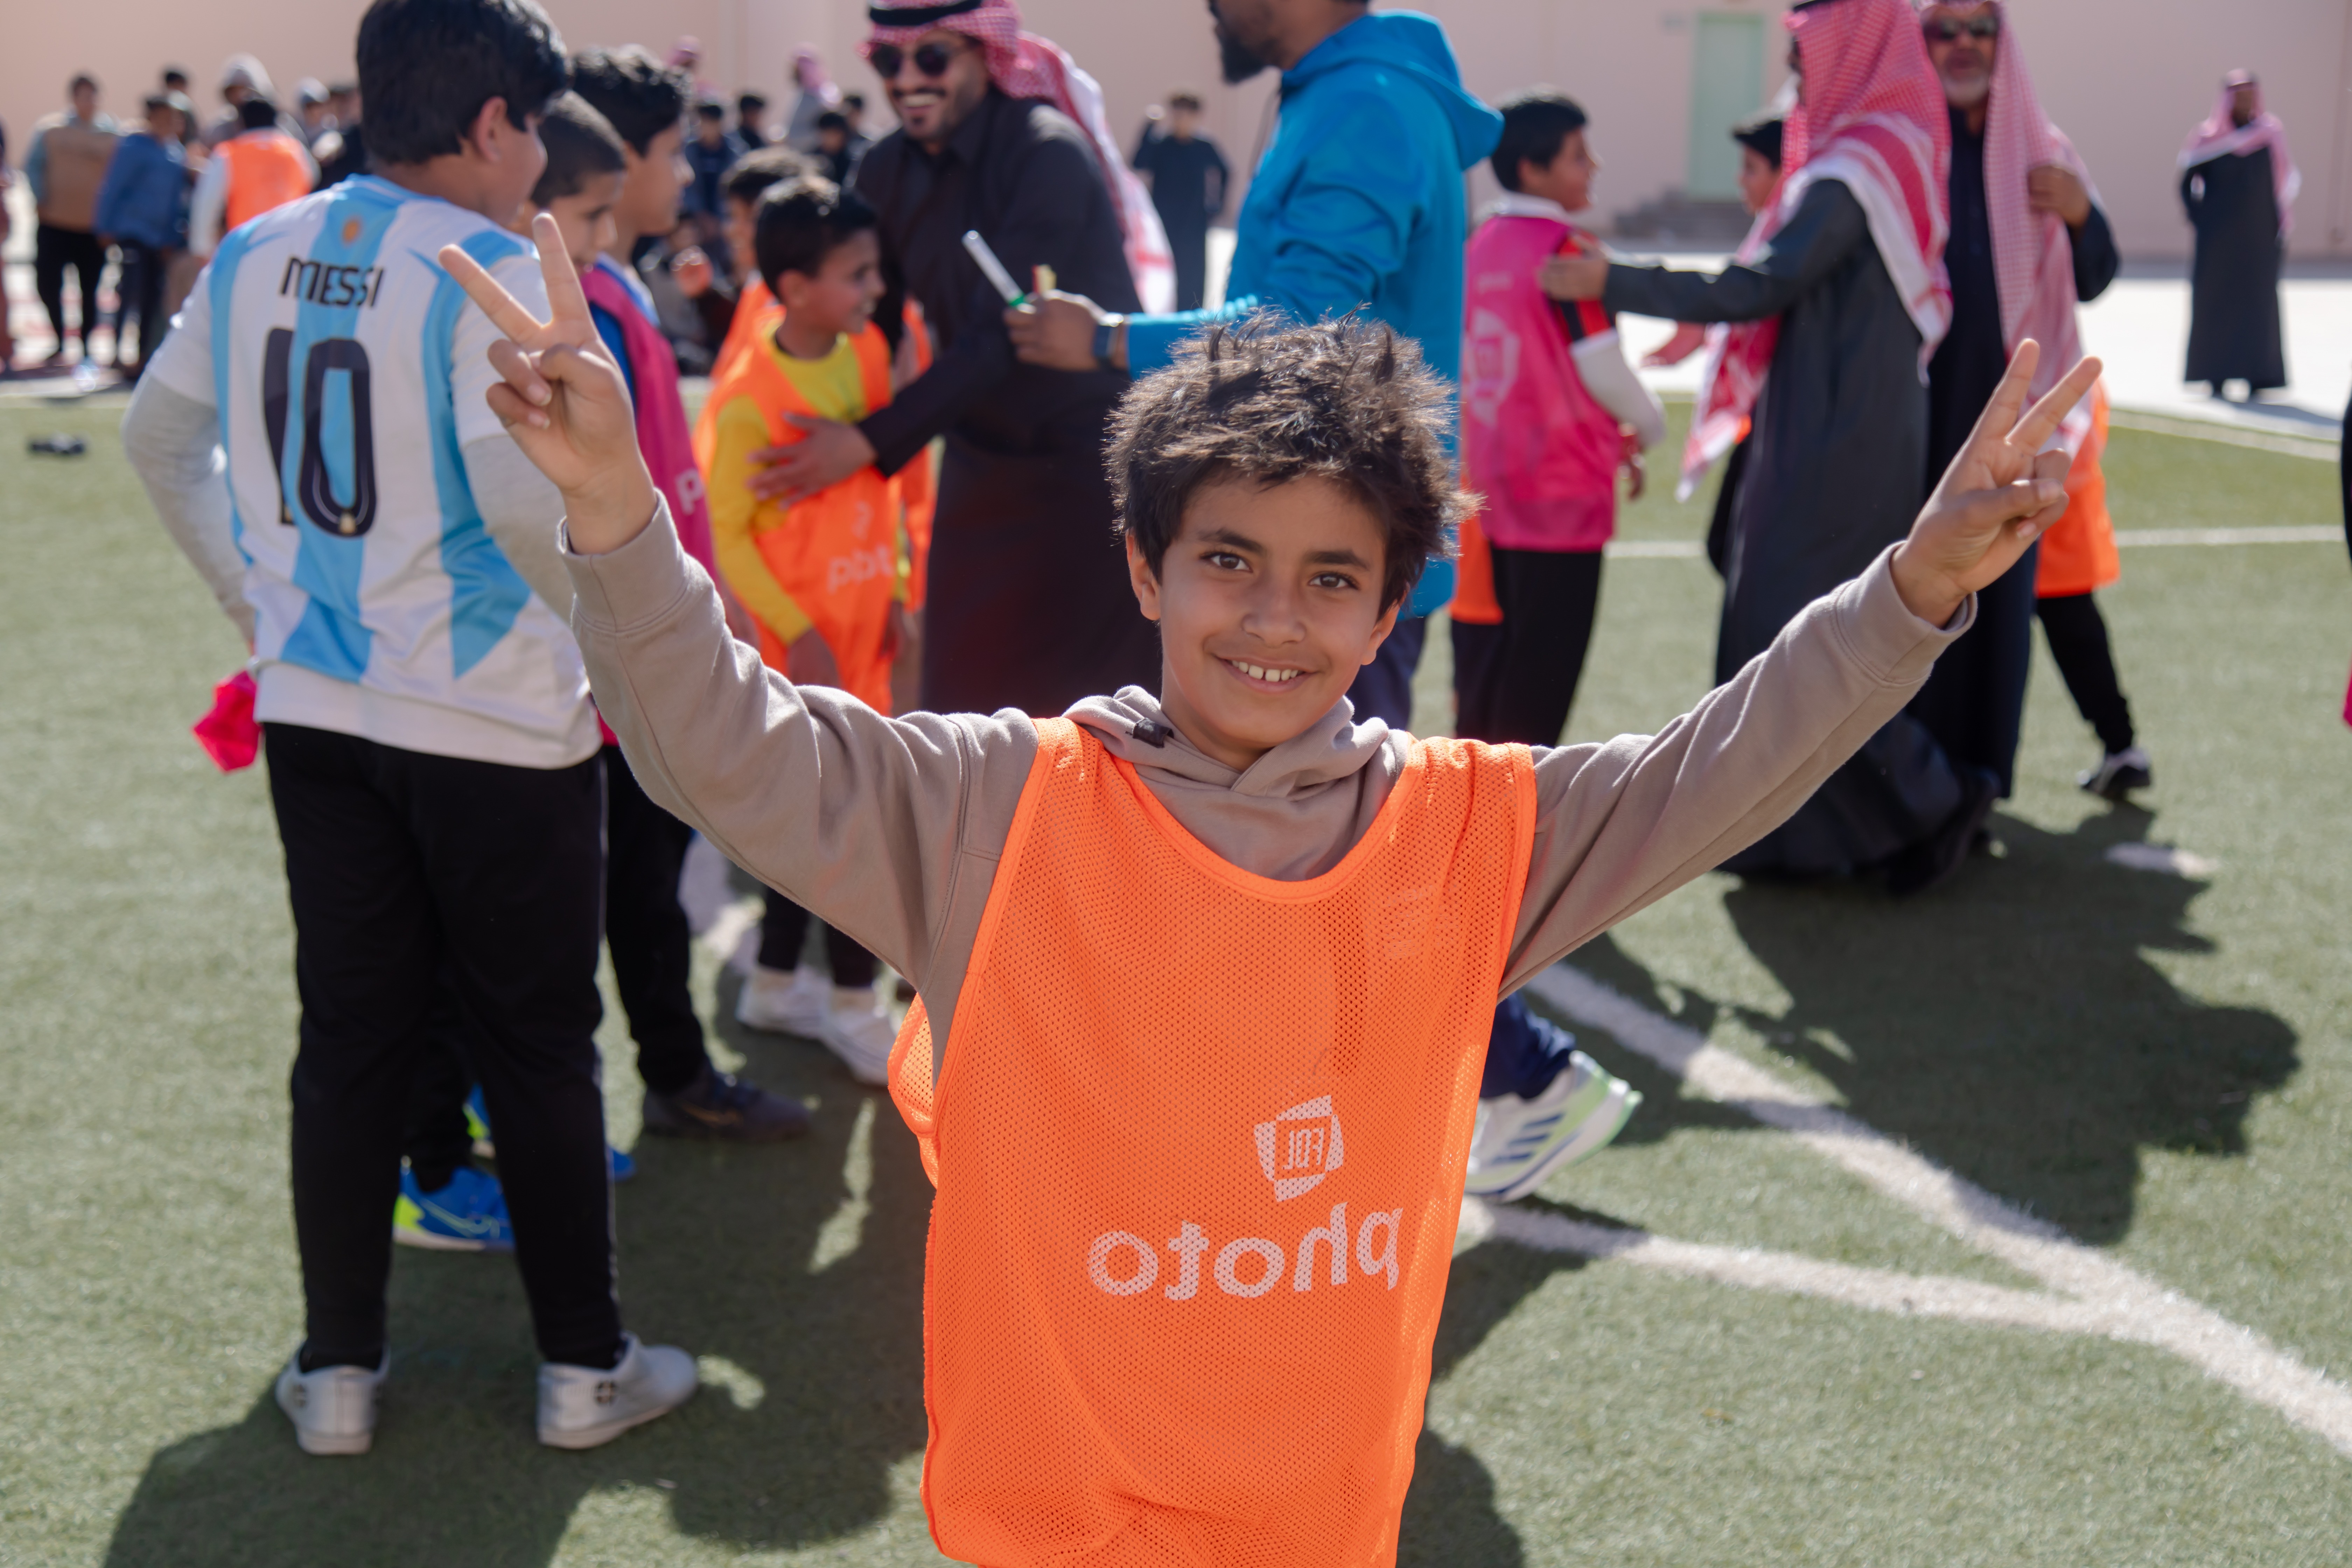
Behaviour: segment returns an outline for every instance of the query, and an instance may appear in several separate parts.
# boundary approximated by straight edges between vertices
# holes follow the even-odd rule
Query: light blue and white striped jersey
[[[435,258],[444,244],[458,243],[527,306],[544,315],[545,297],[533,247],[469,210],[363,176],[268,213],[224,240],[148,372],[173,391],[217,408],[236,537],[247,563],[244,592],[256,611],[259,718],[362,736],[407,750],[539,768],[572,765],[599,746],[582,658],[562,617],[533,595],[486,529],[468,484],[461,452],[477,439],[507,439],[483,395],[495,378],[486,351],[499,334]]]

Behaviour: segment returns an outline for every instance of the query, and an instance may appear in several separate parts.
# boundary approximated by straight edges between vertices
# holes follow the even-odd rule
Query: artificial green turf
[[[915,1491],[923,1427],[917,1350],[925,1184],[896,1115],[811,1049],[717,1028],[721,1054],[820,1102],[816,1135],[782,1150],[731,1151],[635,1139],[635,1079],[616,1007],[604,1028],[614,1134],[644,1165],[619,1197],[624,1296],[634,1326],[698,1351],[712,1386],[681,1413],[588,1456],[541,1451],[530,1438],[531,1347],[509,1264],[402,1251],[394,1272],[394,1374],[376,1452],[360,1462],[299,1457],[268,1392],[299,1323],[285,1182],[284,1079],[292,1047],[290,938],[263,772],[217,775],[184,731],[242,650],[152,520],[113,442],[114,411],[0,406],[0,1563],[905,1563],[929,1555]],[[1713,876],[1636,918],[1575,962],[2307,1359],[2351,1368],[2351,1064],[2339,927],[2347,905],[2345,558],[2326,545],[2128,551],[2124,582],[2101,595],[2160,784],[2142,810],[2108,808],[2071,787],[2094,748],[2044,659],[2036,669],[2017,795],[1998,820],[2006,853],[1916,905],[1854,890],[1760,889]],[[1900,1319],[1487,1244],[1458,1259],[1402,1555],[1411,1563],[2340,1563],[2352,1536],[2352,1460],[2170,1356],[2097,1340]],[[1584,1043],[1650,1096],[1618,1146],[1533,1200],[1677,1237],[2026,1285],[1778,1134],[1697,1100],[1602,1034]],[[1655,728],[1706,682],[1718,590],[1703,561],[1618,559],[1608,566],[1601,624],[1570,738]],[[2120,526],[2335,522],[2329,465],[2170,437],[2116,432],[2108,469]],[[2205,882],[2118,868],[2102,852],[2134,838],[2176,843],[2221,864]],[[1628,536],[1696,538],[1705,495],[1628,508]],[[25,437],[58,428],[92,439],[85,459],[28,458]],[[735,984],[700,955],[695,983],[707,1016],[726,1017]],[[1444,723],[1444,628],[1423,671],[1423,722]]]

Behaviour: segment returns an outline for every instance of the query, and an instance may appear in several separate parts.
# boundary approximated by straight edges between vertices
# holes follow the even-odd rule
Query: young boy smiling
[[[779,307],[766,312],[765,331],[716,376],[706,406],[714,549],[719,573],[756,622],[761,658],[798,684],[836,688],[886,711],[891,707],[892,664],[905,635],[906,569],[900,548],[901,484],[868,466],[818,493],[789,502],[761,500],[751,489],[756,453],[803,438],[792,421],[818,418],[854,423],[889,403],[891,351],[871,315],[884,290],[874,211],[854,194],[812,174],[770,189],[759,202],[753,240],[760,273]],[[894,1029],[872,954],[835,927],[825,931],[830,973],[799,963],[808,912],[772,889],[768,895],[759,957],[738,998],[737,1019],[748,1026],[821,1039],[863,1082],[884,1084]]]
[[[893,1089],[937,1184],[926,1278],[927,1509],[941,1551],[976,1563],[1364,1563],[1392,1560],[1454,1237],[1483,1059],[1496,995],[1772,827],[1907,699],[1969,616],[1970,595],[2017,558],[2063,502],[2063,455],[2034,456],[2097,367],[2087,363],[2021,421],[2028,349],[1906,542],[1798,617],[1763,655],[1657,735],[1555,750],[1422,740],[1353,721],[1343,699],[1461,501],[1449,482],[1444,390],[1410,344],[1355,321],[1213,331],[1128,395],[1108,452],[1138,603],[1160,627],[1162,698],[1132,687],[1044,721],[1019,714],[886,717],[839,693],[798,688],[726,639],[716,593],[685,561],[628,439],[625,399],[560,262],[549,266],[552,320],[541,323],[452,252],[446,259],[509,333],[489,401],[565,495],[575,624],[601,700],[648,783],[743,865],[902,967],[922,992],[892,1060]]]

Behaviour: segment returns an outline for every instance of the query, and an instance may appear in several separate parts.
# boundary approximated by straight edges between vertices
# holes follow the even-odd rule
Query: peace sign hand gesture
[[[1898,592],[1911,612],[1940,627],[1949,622],[1967,597],[1999,579],[2063,512],[2067,499],[2063,482],[2072,460],[2063,449],[2041,450],[2071,409],[2093,386],[2104,367],[2095,357],[2082,360],[2029,411],[2020,415],[2041,351],[2030,338],[2021,342],[1963,449],[1957,455],[1895,553],[1892,568]]]
[[[503,380],[489,386],[486,400],[521,450],[562,492],[572,546],[582,554],[601,554],[625,543],[646,526],[656,511],[656,490],[636,443],[633,408],[625,381],[597,333],[583,288],[553,217],[541,213],[532,229],[552,314],[542,322],[458,246],[444,247],[437,259],[505,336],[489,348],[489,362]]]

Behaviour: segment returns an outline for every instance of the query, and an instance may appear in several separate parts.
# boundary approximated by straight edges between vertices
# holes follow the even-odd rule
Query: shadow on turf
[[[2112,845],[2145,839],[2152,818],[2126,807],[2092,816],[2071,833],[2051,833],[2007,817],[1998,824],[2005,858],[1971,864],[1947,891],[1902,904],[1866,886],[1793,887],[1745,883],[1724,899],[1741,940],[1794,1000],[1785,1016],[1767,1015],[1680,988],[1671,1004],[1655,978],[1606,938],[1580,951],[1573,962],[1602,981],[1703,1032],[1729,1015],[1831,1079],[1858,1117],[2086,1241],[2110,1244],[2128,1232],[2143,1147],[2227,1157],[2245,1152],[2244,1117],[2252,1095],[2285,1083],[2299,1067],[2294,1029],[2268,1011],[2209,1005],[2179,991],[2147,953],[2210,950],[2185,919],[2203,882],[2126,868],[2103,858]],[[1638,1059],[1630,1076],[1648,1098],[1619,1142],[1651,1141],[1688,1124],[1753,1128],[1748,1119],[1709,1102],[1683,1099],[1672,1080]]]
[[[820,1101],[809,1138],[765,1151],[641,1139],[638,1177],[618,1192],[623,1298],[632,1327],[739,1368],[714,1380],[684,1409],[594,1452],[564,1455],[540,1447],[530,1431],[536,1356],[515,1271],[506,1258],[397,1251],[391,1300],[394,1362],[373,1453],[353,1460],[302,1457],[265,1384],[244,1420],[177,1441],[155,1453],[114,1530],[108,1568],[263,1568],[275,1564],[545,1563],[592,1493],[667,1510],[676,1531],[747,1550],[795,1548],[837,1539],[873,1524],[894,1507],[890,1473],[923,1448],[919,1290],[929,1194],[911,1139],[886,1098],[856,1089],[814,1047],[739,1032],[730,1021],[720,1030],[761,1082]],[[1519,1542],[1494,1509],[1492,1480],[1475,1456],[1423,1433],[1404,1518],[1402,1563],[1518,1568]],[[1456,1266],[1433,1360],[1441,1378],[1551,1273],[1580,1266],[1574,1258],[1486,1247]],[[849,1201],[844,1162],[862,1106],[871,1102],[872,1180],[860,1244],[817,1274],[810,1272],[819,1237]],[[721,981],[716,1015],[731,1021],[736,981]]]
[[[732,1033],[760,1081],[820,1100],[814,1132],[796,1143],[764,1150],[643,1139],[638,1177],[618,1194],[623,1300],[632,1327],[735,1368],[677,1414],[584,1455],[541,1449],[530,1429],[536,1359],[512,1263],[502,1258],[400,1251],[393,1279],[394,1364],[373,1454],[354,1460],[304,1458],[264,1385],[242,1422],[186,1438],[157,1452],[118,1522],[107,1562],[115,1568],[147,1565],[545,1563],[588,1495],[621,1493],[620,1507],[666,1507],[677,1531],[751,1549],[793,1547],[837,1538],[872,1524],[893,1507],[889,1473],[924,1446],[920,1375],[920,1279],[929,1191],[909,1136],[886,1100],[856,1088],[814,1047]],[[860,1246],[812,1274],[818,1237],[848,1201],[843,1163],[862,1105],[872,1100],[872,1178]],[[719,1016],[731,1018],[732,982],[723,985]]]

